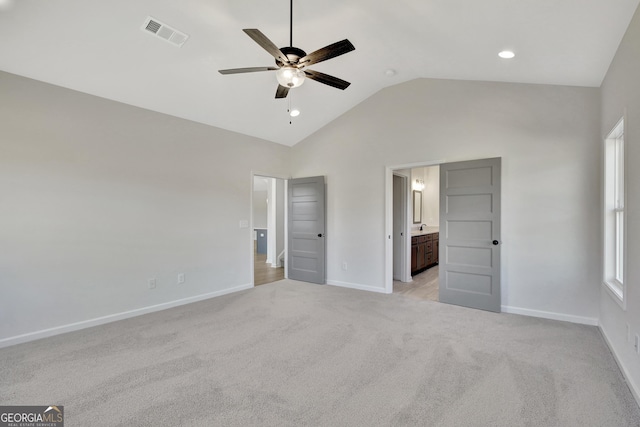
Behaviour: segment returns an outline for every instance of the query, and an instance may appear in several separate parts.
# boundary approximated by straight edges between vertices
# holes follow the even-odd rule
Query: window
[[[604,227],[604,282],[609,292],[624,309],[625,295],[625,193],[624,166],[625,162],[624,149],[624,121],[622,118],[605,140],[605,182]]]

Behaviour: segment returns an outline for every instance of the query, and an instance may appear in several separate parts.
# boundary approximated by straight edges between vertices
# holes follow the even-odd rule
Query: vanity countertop
[[[430,227],[424,227],[423,230],[416,230],[411,232],[411,236],[417,236],[435,233],[439,233],[439,227],[437,226],[432,226]]]

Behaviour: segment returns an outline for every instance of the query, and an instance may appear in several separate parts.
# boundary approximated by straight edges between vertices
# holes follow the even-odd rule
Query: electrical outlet
[[[155,289],[157,284],[156,281],[156,279],[149,279],[148,284],[148,288],[151,289]]]
[[[342,270],[347,271],[348,269],[348,265],[346,261],[345,260],[342,264]]]
[[[177,284],[181,284],[185,283],[185,274],[183,273],[179,274],[178,275],[177,280]]]

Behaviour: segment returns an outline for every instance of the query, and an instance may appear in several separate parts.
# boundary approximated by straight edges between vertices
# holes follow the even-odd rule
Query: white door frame
[[[402,218],[393,217],[394,231],[397,223],[403,231],[401,236],[392,235],[393,253],[394,263],[393,267],[394,275],[396,275],[396,256],[398,256],[398,261],[401,266],[398,272],[399,280],[405,283],[411,282],[410,265],[408,261],[406,247],[409,236],[407,233],[407,225],[410,220],[408,213],[409,210],[407,201],[409,196],[410,176],[405,176],[394,171],[393,176],[393,181],[396,177],[402,181],[403,193],[399,202],[402,207]],[[397,196],[394,189],[393,196],[395,206]],[[398,236],[400,243],[397,248],[395,243]]]
[[[406,164],[387,166],[385,169],[385,292],[389,294],[393,292],[393,196],[393,176],[395,170],[408,169],[440,165],[446,161],[441,160],[433,160]],[[407,194],[407,212],[406,229],[405,234],[407,237],[405,245],[405,260],[410,260],[411,241],[408,237],[410,236],[410,224],[413,222],[409,220],[409,214],[413,211],[408,207],[411,199]],[[411,185],[408,185],[407,191],[410,191]],[[410,269],[409,261],[406,268]]]
[[[255,277],[254,264],[255,262],[253,232],[254,228],[253,219],[253,204],[254,180],[256,176],[261,177],[279,179],[284,180],[284,189],[285,207],[287,202],[287,190],[288,180],[292,177],[283,175],[257,171],[252,171],[250,175],[250,184],[249,227],[249,243],[250,263],[249,267],[251,282],[250,280],[251,286],[255,287]],[[284,244],[285,260],[288,252],[288,240],[287,217],[288,215],[286,207],[284,210],[284,240],[285,238]],[[284,277],[288,279],[288,263],[285,263]]]
[[[286,207],[286,195],[282,193],[286,190],[285,180],[277,178],[269,177],[270,183],[268,193],[267,224],[268,236],[276,236],[272,238],[268,238],[267,251],[267,262],[274,268],[280,267],[278,248],[278,236],[280,232],[284,233],[286,228],[286,223],[282,223],[279,228],[279,218],[286,217],[285,213]],[[282,188],[278,191],[279,182],[282,182]],[[280,215],[277,214],[280,209]],[[283,244],[282,248],[285,249]]]

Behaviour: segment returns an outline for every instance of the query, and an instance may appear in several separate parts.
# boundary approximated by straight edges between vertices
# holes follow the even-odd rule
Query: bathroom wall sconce
[[[424,190],[425,184],[424,186],[424,181],[420,179],[416,179],[414,185],[414,189],[418,191],[420,191]]]

